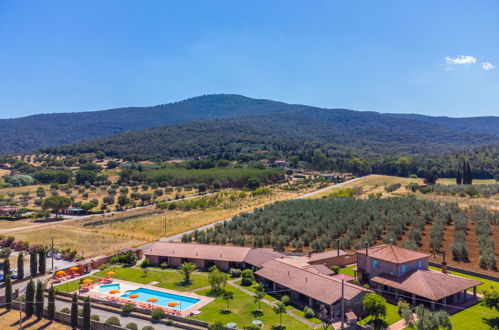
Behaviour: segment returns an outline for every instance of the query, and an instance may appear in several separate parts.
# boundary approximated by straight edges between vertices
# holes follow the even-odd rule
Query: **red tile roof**
[[[428,257],[429,255],[408,249],[407,249],[392,245],[387,244],[375,246],[368,248],[368,256],[377,259],[399,264]],[[357,251],[358,254],[366,254],[365,248]]]
[[[336,250],[329,250],[331,251],[327,251],[316,253],[312,253],[310,257],[308,257],[308,260],[312,262],[319,261],[336,257],[338,256],[338,251]],[[347,255],[347,253],[345,251],[341,250],[339,250],[339,256]]]
[[[479,281],[473,280],[458,276],[452,275],[430,270],[414,270],[403,276],[398,278],[390,275],[380,275],[371,279],[373,282],[382,284],[401,290],[432,300],[438,300],[456,293],[484,283]]]
[[[326,304],[331,305],[338,301],[341,297],[341,281],[336,280],[328,276],[318,274],[302,268],[296,267],[276,259],[268,262],[264,264],[262,269],[258,270],[255,274],[283,286]],[[370,291],[362,287],[349,283],[345,282],[345,299],[350,300],[354,299],[357,295]]]
[[[248,252],[244,260],[244,262],[257,267],[260,267],[265,263],[270,260],[272,260],[278,258],[284,257],[285,255],[271,249],[261,248],[253,248],[248,251]]]

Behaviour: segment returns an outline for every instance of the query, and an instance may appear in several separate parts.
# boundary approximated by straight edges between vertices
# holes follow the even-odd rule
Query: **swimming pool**
[[[113,283],[115,284],[100,285],[99,287],[99,291],[102,292],[108,292],[112,290],[120,290],[120,284],[118,283]]]
[[[200,301],[200,299],[192,298],[174,294],[143,288],[139,288],[135,290],[128,291],[120,297],[127,298],[133,294],[139,295],[133,300],[143,302],[145,302],[178,310],[184,310],[190,307]],[[155,302],[148,302],[147,300],[151,298],[155,298],[158,300]],[[178,305],[173,307],[168,305],[170,303],[177,303]]]

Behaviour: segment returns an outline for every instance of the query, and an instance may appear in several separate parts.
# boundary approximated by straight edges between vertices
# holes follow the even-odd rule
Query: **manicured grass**
[[[258,284],[259,283],[255,282],[250,286],[246,287],[241,285],[241,281],[243,280],[237,280],[239,281],[235,281],[234,284],[238,285],[252,292],[256,292],[256,287]],[[265,294],[264,300],[265,299],[269,301],[274,302],[278,301],[278,299],[268,294]]]
[[[72,292],[78,290],[80,286],[81,281],[85,279],[92,279],[97,282],[97,278],[92,276],[89,276],[75,280],[62,284],[57,285],[55,286],[56,290],[63,292]]]
[[[231,322],[235,322],[240,329],[251,324],[252,321],[257,319],[262,321],[264,325],[262,329],[271,329],[271,325],[279,325],[279,316],[273,312],[272,308],[268,304],[261,303],[263,315],[253,315],[257,308],[257,304],[254,303],[253,297],[231,286],[227,286],[226,289],[233,292],[234,298],[230,303],[231,313],[225,314],[220,312],[226,309],[227,304],[221,297],[217,297],[213,302],[200,309],[202,313],[191,318],[211,322],[215,322],[220,321],[225,324]],[[288,329],[310,329],[307,325],[295,319],[288,315],[282,314],[283,325]],[[197,292],[197,294],[208,295],[209,289]]]
[[[483,282],[483,284],[478,286],[477,288],[477,292],[483,294],[484,291],[490,290],[492,289],[499,290],[499,282],[482,278],[480,277],[473,276],[458,272],[452,271],[448,271],[449,274],[451,274],[471,279]],[[436,267],[430,266],[429,268],[434,270],[441,271],[440,267]],[[472,289],[468,290],[472,292]]]
[[[384,328],[385,327],[394,323],[400,320],[401,318],[397,312],[397,307],[398,306],[387,303],[387,311],[385,319],[384,317],[384,322],[377,322],[376,326],[375,324],[376,329],[381,328],[382,325]],[[357,322],[361,325],[365,325],[371,321],[373,317],[369,316],[368,316]],[[381,323],[385,323],[385,325],[383,326],[383,324]]]
[[[105,273],[111,270],[115,271],[116,273],[113,278],[137,283],[148,284],[154,281],[159,282],[158,287],[182,291],[187,291],[208,286],[209,286],[208,279],[206,275],[193,274],[191,277],[191,282],[188,286],[183,284],[183,275],[176,271],[161,271],[149,269],[148,268],[146,274],[143,269],[113,267],[97,273],[94,275],[101,277],[106,277]]]
[[[452,325],[454,330],[464,330],[471,329],[475,330],[484,329],[490,329],[499,327],[499,313],[494,309],[490,309],[480,304],[475,305],[451,316]]]
[[[356,267],[356,264],[341,268],[340,271],[341,274],[349,275],[350,276],[355,277],[355,275],[353,269],[354,268]]]
[[[297,309],[291,312],[315,324],[322,324],[322,322],[318,319],[315,317],[310,319],[305,317],[304,314],[303,310]]]

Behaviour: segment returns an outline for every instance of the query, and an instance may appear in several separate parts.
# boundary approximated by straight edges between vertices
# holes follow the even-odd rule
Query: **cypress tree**
[[[43,274],[42,275],[46,273],[46,253],[45,249],[42,249],[39,253],[39,264],[38,266],[39,274]]]
[[[456,176],[456,183],[457,185],[461,185],[462,183],[463,178],[462,173],[460,169],[457,169]]]
[[[5,275],[9,274],[9,276],[11,272],[10,269],[10,261],[8,256],[7,258],[5,258],[3,266],[3,274]]]
[[[40,319],[41,318],[43,317],[44,301],[44,290],[42,282],[38,280],[36,289],[35,306],[35,313],[36,317]]]
[[[30,254],[30,269],[31,277],[35,277],[37,274],[37,268],[38,264],[37,259],[37,255],[36,251],[31,251]]]
[[[19,279],[21,279],[21,281],[24,277],[24,253],[21,251],[18,256],[17,265],[18,280]]]
[[[48,293],[48,303],[47,310],[48,308],[47,317],[50,321],[53,321],[55,317],[55,290],[53,286],[51,286]]]
[[[467,172],[466,161],[467,160],[463,159],[462,164],[462,184],[467,184],[467,179],[468,177]]]
[[[11,309],[12,297],[12,288],[11,275],[7,273],[5,276],[4,280],[5,282],[5,299],[6,309],[9,310]]]
[[[83,307],[83,320],[82,329],[85,330],[90,330],[91,328],[91,310],[90,297],[87,296],[85,299]]]
[[[32,279],[31,279],[27,285],[25,297],[26,297],[25,310],[26,315],[28,318],[32,316],[34,311],[34,307],[35,289],[35,285]]]
[[[78,298],[76,293],[74,293],[72,298],[71,311],[71,326],[74,330],[75,329],[78,327]]]
[[[468,181],[467,185],[468,184],[470,184],[471,185],[473,181],[473,177],[471,168],[469,162],[469,161],[466,162],[467,167]]]

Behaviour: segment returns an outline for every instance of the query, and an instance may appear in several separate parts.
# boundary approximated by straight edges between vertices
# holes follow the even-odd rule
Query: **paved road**
[[[166,237],[160,239],[160,241],[166,242],[170,242],[180,240],[183,235],[192,233],[197,230],[205,230],[213,227],[216,225],[232,219],[232,217],[228,217],[230,218],[223,219],[210,224],[205,225],[185,232],[170,236]],[[294,199],[301,199],[315,195],[331,189],[339,187],[344,185],[348,183],[354,182],[360,179],[370,176],[371,175],[360,177],[342,182],[342,183],[335,184],[331,186],[321,189],[293,198]],[[148,249],[153,243],[151,243],[140,247],[144,250]]]

